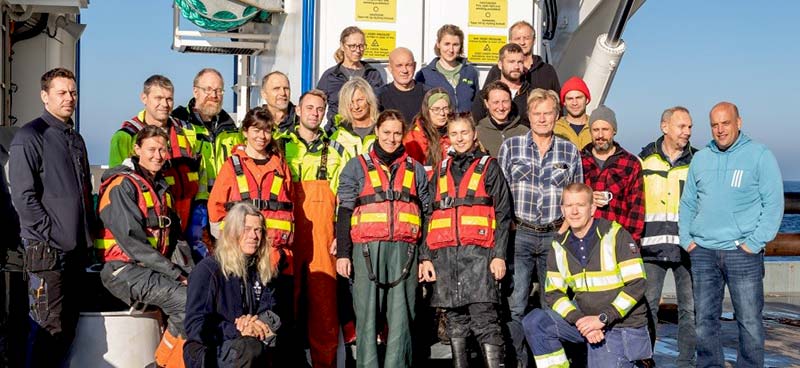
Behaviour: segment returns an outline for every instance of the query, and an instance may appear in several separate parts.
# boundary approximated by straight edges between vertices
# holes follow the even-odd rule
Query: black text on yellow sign
[[[469,26],[474,27],[507,28],[508,8],[508,0],[469,0]]]
[[[396,31],[374,30],[363,30],[365,34],[366,48],[363,57],[364,59],[379,60],[388,60],[389,53],[395,48],[396,42]]]
[[[499,51],[507,42],[507,36],[491,35],[477,35],[469,34],[468,39],[467,50],[468,60],[473,63],[487,63],[492,64],[497,62],[499,57]]]
[[[396,22],[396,16],[397,4],[396,0],[356,0],[355,4],[356,12],[356,21],[373,22],[381,22],[392,23]]]

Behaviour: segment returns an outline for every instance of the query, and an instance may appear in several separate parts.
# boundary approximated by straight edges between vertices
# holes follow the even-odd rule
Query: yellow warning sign
[[[507,37],[499,35],[476,35],[470,34],[468,37],[467,53],[469,61],[473,63],[488,63],[492,64],[497,63],[499,56],[499,51],[507,42]]]
[[[508,10],[508,0],[469,0],[469,26],[478,27],[505,28],[507,27]]]
[[[356,14],[356,21],[378,22],[395,23],[396,21],[397,0],[355,0]]]
[[[363,55],[363,59],[380,60],[388,60],[389,53],[395,48],[396,42],[396,31],[374,30],[367,30],[363,30],[365,34],[366,48]]]

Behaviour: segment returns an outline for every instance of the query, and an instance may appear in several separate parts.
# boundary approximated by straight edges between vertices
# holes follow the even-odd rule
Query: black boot
[[[482,344],[482,348],[484,357],[485,367],[488,368],[497,368],[504,367],[504,347],[496,345],[488,344]]]
[[[467,338],[450,338],[450,343],[452,354],[452,360],[454,368],[467,368],[469,367],[467,351]]]

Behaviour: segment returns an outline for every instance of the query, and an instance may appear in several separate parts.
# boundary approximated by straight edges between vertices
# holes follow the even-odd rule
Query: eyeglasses
[[[366,48],[366,44],[347,44],[345,45],[350,51],[354,51],[363,50]]]
[[[537,120],[542,117],[552,117],[556,115],[556,112],[554,111],[549,111],[551,112],[537,113],[530,113],[530,116],[535,120]]]
[[[450,108],[448,107],[434,107],[429,109],[429,111],[433,114],[447,114],[450,112]]]
[[[221,88],[216,88],[216,89],[209,87],[204,87],[196,86],[194,87],[202,91],[207,95],[216,95],[220,96],[224,95],[224,90]]]

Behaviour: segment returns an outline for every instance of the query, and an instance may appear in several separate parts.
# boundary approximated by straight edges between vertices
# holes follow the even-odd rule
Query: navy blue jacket
[[[334,117],[338,113],[339,97],[339,93],[343,85],[350,79],[341,71],[342,63],[338,64],[328,69],[322,74],[316,88],[322,90],[327,96],[328,109],[326,115],[328,120],[332,122]],[[376,92],[385,82],[379,71],[370,64],[362,61],[364,68],[364,78],[373,89]]]
[[[216,258],[211,256],[202,260],[193,270],[189,277],[184,325],[187,336],[187,341],[195,341],[200,342],[207,348],[221,346],[224,341],[230,340],[242,337],[235,325],[235,319],[246,314],[260,314],[273,308],[274,302],[271,288],[260,281],[261,295],[258,305],[250,305],[245,311],[245,299],[242,294],[243,289],[252,291],[253,281],[249,279],[247,287],[243,287],[243,281],[240,277],[231,276],[226,279]],[[258,277],[255,273],[251,273],[253,279]]]
[[[460,60],[463,64],[460,73],[460,79],[458,85],[454,88],[438,70],[436,70],[436,66],[440,58],[436,57],[427,65],[418,71],[415,77],[416,82],[425,84],[431,88],[441,87],[447,91],[451,99],[451,110],[458,113],[466,112],[470,112],[474,99],[479,98],[478,93],[480,91],[479,84],[479,75],[477,69],[465,59]]]
[[[45,110],[42,116],[28,123],[17,132],[11,144],[9,164],[9,181],[11,188],[11,197],[18,214],[20,223],[20,235],[23,239],[48,243],[52,247],[68,252],[74,249],[85,249],[91,245],[91,229],[96,225],[91,196],[92,188],[88,156],[83,138],[74,130],[72,121],[62,122]]]

